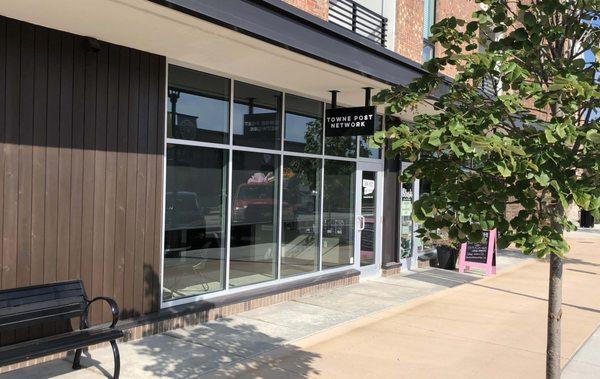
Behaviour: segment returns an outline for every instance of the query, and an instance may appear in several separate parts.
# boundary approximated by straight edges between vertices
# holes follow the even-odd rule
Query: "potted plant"
[[[450,270],[455,270],[458,257],[458,250],[455,246],[452,240],[450,240],[445,234],[439,233],[443,235],[442,239],[431,240],[432,245],[436,248],[438,264],[438,267],[443,269]]]

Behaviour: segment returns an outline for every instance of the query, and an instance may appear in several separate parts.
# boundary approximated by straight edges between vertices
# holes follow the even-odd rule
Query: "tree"
[[[560,377],[560,336],[562,273],[563,259],[569,248],[563,236],[564,231],[576,228],[565,216],[565,209],[573,203],[600,216],[600,127],[592,112],[600,106],[600,89],[595,75],[600,67],[600,30],[595,20],[600,12],[600,0],[545,0],[521,1],[475,0],[481,6],[469,22],[452,17],[441,20],[432,27],[430,41],[443,49],[439,56],[423,64],[429,74],[404,87],[394,87],[376,94],[375,100],[386,104],[388,113],[397,114],[425,101],[431,102],[436,110],[433,114],[418,114],[412,121],[388,123],[387,131],[375,134],[375,143],[388,145],[388,154],[400,156],[413,164],[403,173],[403,180],[429,179],[432,190],[414,203],[414,217],[423,227],[417,231],[423,239],[438,239],[437,229],[445,230],[456,242],[479,241],[482,237],[482,231],[497,228],[500,234],[499,245],[505,247],[512,243],[526,254],[550,258],[547,357],[547,378]],[[522,208],[514,218],[508,218],[506,211],[510,203]],[[449,81],[441,72],[453,67],[458,74]],[[590,50],[597,56],[594,62],[586,63],[582,55]]]

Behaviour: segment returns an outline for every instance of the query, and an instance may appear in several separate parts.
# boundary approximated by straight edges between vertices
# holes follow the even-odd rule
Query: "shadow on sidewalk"
[[[529,298],[542,301],[547,303],[547,298],[540,297],[526,294],[508,290],[497,288],[491,286],[475,283],[468,283],[471,285],[488,289],[498,291],[515,295]],[[600,309],[598,309],[582,306],[565,303],[562,303],[562,306],[575,308],[581,310],[587,311],[595,313],[600,313]]]
[[[278,378],[284,377],[305,378],[320,374],[311,365],[320,355],[303,351],[299,347],[285,343],[285,339],[269,335],[260,331],[256,326],[240,322],[231,326],[226,324],[231,320],[221,319],[220,321],[203,324],[187,329],[176,330],[159,335],[149,336],[139,340],[119,344],[121,355],[121,378],[146,378],[158,377],[181,378],[196,378],[204,375],[211,378],[234,378],[245,377]],[[68,358],[44,363],[6,373],[1,377],[14,378],[90,378],[111,377],[113,370],[113,359],[109,347],[85,352],[81,361],[84,370],[72,371],[72,355]],[[260,357],[260,365],[252,359],[277,348],[277,356],[294,358],[288,360]]]

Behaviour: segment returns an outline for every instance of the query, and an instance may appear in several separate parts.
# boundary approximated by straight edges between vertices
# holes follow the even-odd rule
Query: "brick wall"
[[[293,6],[311,14],[327,21],[328,15],[328,0],[283,0],[287,3]]]
[[[423,18],[424,0],[397,0],[396,29],[396,52],[414,61],[422,63],[423,39]],[[472,0],[438,0],[436,6],[436,21],[452,16],[466,20],[470,20],[472,13],[478,9],[478,5]],[[455,70],[450,70],[445,73],[451,76],[455,74]],[[440,47],[436,45],[436,53],[439,53]]]
[[[468,23],[471,19],[472,13],[479,9],[479,5],[472,0],[438,0],[437,3],[436,16],[436,20],[441,20],[448,17],[454,16],[460,19],[466,20]],[[457,74],[455,67],[451,67],[443,72],[452,77]],[[441,46],[436,46],[436,55],[440,53],[441,49]]]
[[[424,4],[423,0],[397,0],[396,11],[396,25],[395,46],[396,52],[408,58],[417,62],[422,62],[423,40],[423,14]]]

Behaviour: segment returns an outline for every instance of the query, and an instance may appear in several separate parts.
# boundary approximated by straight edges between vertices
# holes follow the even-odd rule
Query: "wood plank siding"
[[[126,318],[159,310],[163,182],[165,81],[165,57],[99,41],[96,46],[84,37],[0,17],[0,289],[81,278],[90,297],[109,296],[116,299]],[[92,322],[109,322],[108,309],[92,309]],[[2,343],[21,336],[1,336]]]

